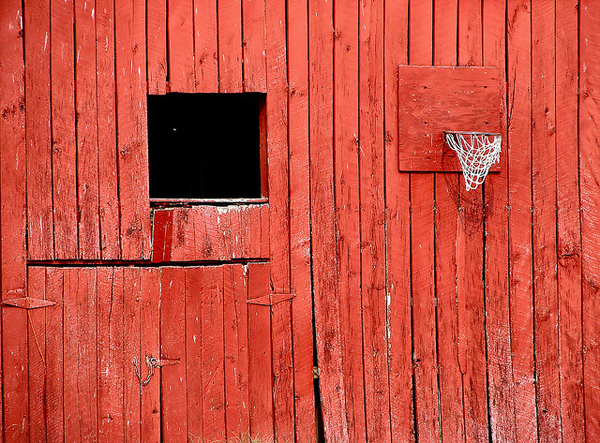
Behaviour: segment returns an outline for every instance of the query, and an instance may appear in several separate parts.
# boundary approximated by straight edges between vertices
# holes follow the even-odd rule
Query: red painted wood
[[[225,393],[226,397],[225,410],[228,438],[247,435],[249,432],[248,363],[249,365],[248,341],[247,276],[247,265],[226,265],[223,269],[224,338],[225,350],[224,360],[225,382]]]
[[[579,183],[577,121],[578,115],[578,22],[577,5],[572,2],[556,2],[556,105],[557,227],[558,278],[559,341],[561,409],[561,428],[563,441],[585,441],[585,434],[582,350],[581,261],[581,231],[578,213],[579,203]]]
[[[153,262],[183,261],[220,261],[249,258],[268,258],[269,227],[268,222],[268,205],[237,205],[233,206],[196,206],[188,208],[178,208],[155,210],[153,225]]]
[[[160,333],[161,271],[156,268],[142,268],[141,273],[141,292],[140,296],[141,308],[141,332],[140,336],[142,356],[151,355],[157,358],[160,356]],[[143,389],[141,399],[141,435],[142,441],[161,441],[161,418],[160,414],[161,408],[160,390],[161,384],[162,369],[156,370],[150,381]],[[169,371],[172,367],[168,366],[164,371]]]
[[[185,302],[186,328],[185,342],[186,348],[187,374],[194,378],[187,384],[187,415],[192,418],[188,422],[188,436],[194,436],[194,438],[203,438],[203,399],[205,394],[204,390],[202,368],[203,364],[202,355],[202,345],[203,341],[202,328],[202,304],[203,294],[201,270],[194,268],[186,270],[186,291]]]
[[[288,91],[286,46],[286,13],[285,2],[279,2],[267,6],[265,14],[266,40],[266,79],[267,83],[266,110],[266,124],[270,221],[270,242],[273,246],[270,250],[270,280],[272,289],[276,292],[289,293],[290,281],[289,182],[289,155],[287,127],[288,123],[288,111],[287,107]],[[272,307],[272,349],[275,438],[279,441],[294,440],[293,390],[293,361],[291,337],[291,304],[283,303]]]
[[[64,293],[65,312],[64,320],[64,403],[65,437],[66,441],[79,441],[84,442],[96,440],[98,430],[97,363],[96,354],[97,326],[97,291],[96,268],[65,268]]]
[[[388,364],[387,357],[387,303],[385,287],[385,226],[384,159],[383,96],[384,90],[383,73],[383,36],[384,22],[382,2],[371,2],[362,0],[359,4],[359,59],[361,70],[358,96],[359,100],[360,207],[361,270],[362,298],[365,393],[365,404],[367,428],[367,441],[392,441],[390,424]]]
[[[289,191],[290,195],[290,265],[292,270],[290,278],[291,290],[295,295],[292,305],[292,323],[294,362],[294,388],[296,441],[311,443],[315,442],[315,411],[314,382],[312,373],[313,363],[312,293],[310,255],[310,189],[308,180],[309,174],[308,111],[308,43],[306,38],[307,32],[307,1],[288,2],[287,26],[288,34],[287,50],[288,62],[288,80],[290,87],[288,102],[289,159],[290,177]],[[261,248],[265,246],[268,254],[268,237],[266,242],[261,241]]]
[[[519,439],[516,416],[515,389],[512,366],[511,347],[509,285],[508,273],[509,269],[508,206],[508,184],[506,146],[506,140],[504,137],[500,162],[500,173],[486,178],[484,197],[486,216],[485,289],[487,318],[486,322],[488,369],[488,389],[490,413],[490,422],[493,441],[514,441]],[[506,46],[505,42],[506,28],[505,5],[486,3],[483,7],[483,61],[485,65],[505,67]],[[501,122],[501,133],[506,134],[505,110]],[[505,85],[505,73],[502,69],[501,83]],[[506,95],[505,87],[501,92]]]
[[[584,1],[579,5],[580,17],[580,59],[579,132],[580,148],[579,152],[582,249],[582,304],[584,384],[585,428],[586,441],[591,441],[600,438],[600,398],[596,395],[600,384],[600,348],[597,341],[600,336],[600,327],[598,323],[598,306],[596,302],[599,292],[598,282],[600,277],[600,255],[597,248],[600,231],[598,188],[599,176],[598,166],[600,160],[597,145],[598,123],[594,120],[600,111],[597,92],[600,88],[600,78],[597,73],[590,69],[600,57],[598,33],[600,22],[600,12],[590,1]]]
[[[50,104],[50,9],[48,4],[29,0],[24,6],[24,24],[27,34],[24,43],[25,65],[26,69],[25,78],[25,114],[26,121],[25,126],[27,142],[27,193],[28,253],[29,259],[54,259],[54,249],[52,203],[52,193],[48,192],[52,187]]]
[[[122,268],[101,267],[97,269],[98,333],[97,337],[98,367],[98,441],[111,442],[122,440],[124,425],[124,376],[128,375],[123,366],[124,338],[123,310],[124,304],[124,285]]]
[[[167,90],[167,0],[147,0],[147,58],[148,94],[166,94]],[[187,20],[194,20],[190,10],[190,16]]]
[[[75,98],[77,122],[76,126],[77,148],[77,170],[79,255],[83,259],[100,259],[99,226],[99,176],[98,137],[96,60],[95,43],[96,39],[95,26],[95,8],[85,0],[74,0],[75,8]]]
[[[557,401],[557,389],[560,389],[559,366],[558,332],[556,325],[559,320],[557,287],[556,212],[556,155],[555,36],[555,3],[533,0],[531,10],[532,20],[532,162],[533,218],[533,248],[534,304],[536,395],[540,441],[560,440],[560,401]]]
[[[520,439],[526,442],[537,442],[537,421],[535,401],[533,336],[533,293],[531,227],[531,135],[531,42],[530,1],[510,1],[507,12],[508,22],[511,31],[508,35],[508,99],[507,108],[511,109],[508,130],[507,157],[510,169],[508,179],[510,212],[508,221],[509,239],[511,341],[513,357],[513,374],[515,382],[515,405],[518,405],[516,420]]]
[[[217,3],[217,10],[218,30],[217,34],[218,42],[218,64],[219,92],[228,93],[237,93],[242,92],[243,87],[242,68],[242,36],[241,31],[242,21],[241,0],[222,0]]]
[[[63,406],[64,396],[64,273],[62,268],[46,268],[46,299],[56,303],[51,312],[47,313],[46,324],[46,360],[47,376],[45,400],[46,404],[46,436],[48,441],[64,441],[64,411]]]
[[[166,267],[161,271],[160,334],[160,359],[180,360],[179,364],[171,365],[160,370],[160,382],[162,421],[162,439],[169,441],[186,441],[188,436],[186,389],[187,384],[186,371],[185,321],[186,317],[185,301],[186,291],[186,269]],[[145,350],[141,350],[145,359]]]
[[[117,2],[115,5],[117,102],[117,127],[118,161],[121,219],[122,259],[148,259],[150,255],[150,219],[148,177],[147,121],[146,108],[146,26],[145,17],[146,13],[145,0],[133,0],[127,3]]]
[[[218,38],[217,29],[217,3],[211,0],[194,0],[194,37],[196,88],[196,92],[219,92],[219,58],[217,42]]]
[[[387,276],[386,280],[388,304],[389,364],[390,394],[390,418],[392,435],[400,441],[413,442],[415,439],[413,389],[411,298],[409,294],[411,290],[410,246],[409,185],[409,175],[398,173],[398,144],[397,133],[398,129],[397,96],[397,65],[407,63],[408,40],[409,1],[385,2],[385,38],[384,42],[385,56],[384,62],[385,68],[384,98],[385,108],[385,124],[386,212],[387,234],[386,242]]]
[[[141,347],[141,302],[140,298],[141,292],[141,281],[140,268],[123,268],[124,326],[124,346],[123,365],[124,387],[124,425],[123,434],[125,442],[135,442],[141,440],[141,430],[140,426],[141,418],[140,383],[135,373],[134,360],[135,358],[142,377],[147,377],[147,368],[145,362],[145,355]]]
[[[28,324],[28,354],[29,379],[28,383],[29,389],[29,434],[31,441],[45,442],[47,433],[46,427],[47,421],[45,403],[46,381],[46,312],[46,308],[27,310]],[[45,299],[46,279],[45,269],[41,267],[29,267],[28,272],[28,295],[40,299]]]
[[[2,202],[0,231],[1,285],[3,300],[25,295],[26,283],[26,269],[25,265],[26,251],[26,170],[23,166],[26,162],[26,145],[24,96],[25,92],[24,75],[22,3],[18,1],[0,2],[0,58],[2,62],[0,69],[0,107],[3,116],[0,120],[0,130],[2,134],[2,148],[0,152],[0,198]],[[2,374],[0,378],[2,382],[2,393],[0,418],[3,425],[1,435],[5,442],[19,441],[28,439],[28,427],[23,425],[28,420],[27,339],[27,315],[25,310],[2,308]]]
[[[359,133],[359,31],[359,1],[345,3],[334,2],[335,31],[334,50],[334,109],[341,111],[334,113],[334,166],[337,233],[337,244],[336,253],[338,257],[340,312],[340,333],[344,343],[343,368],[344,388],[350,441],[366,442],[365,383],[363,363],[363,338],[360,253],[361,249],[359,151],[358,141]]]
[[[457,277],[456,239],[458,215],[458,188],[460,184],[460,175],[439,173],[435,177],[435,235],[435,262],[438,338],[442,338],[444,345],[438,345],[439,382],[440,399],[441,433],[444,440],[465,442],[463,391],[461,371],[458,358],[458,314],[456,301],[457,295],[456,275]],[[434,65],[456,66],[457,62],[458,14],[458,1],[434,3]]]
[[[326,438],[332,441],[348,441],[349,435],[346,413],[345,395],[341,387],[344,385],[342,360],[343,356],[343,344],[341,340],[337,256],[332,252],[336,250],[336,233],[334,195],[333,134],[333,36],[331,31],[333,26],[332,4],[324,0],[309,0],[308,11],[309,51],[309,94],[310,112],[309,116],[311,211],[314,303],[321,403]]]
[[[252,304],[247,304],[248,320],[248,353],[249,357],[248,378],[248,388],[250,435],[269,440],[274,437],[273,388],[272,361],[272,346],[271,311],[270,307]],[[258,298],[269,292],[269,264],[249,264],[247,268],[248,300]]]
[[[242,8],[243,62],[244,92],[266,92],[267,88],[266,83],[266,60],[265,21],[265,0],[242,0]]]
[[[457,279],[459,322],[459,362],[463,376],[463,385],[466,441],[486,441],[488,437],[488,420],[486,380],[484,286],[483,245],[484,223],[482,188],[466,192],[464,178],[461,174],[459,199],[460,205],[457,238]],[[458,64],[464,66],[481,66],[483,61],[482,11],[480,3],[467,1],[459,2],[458,29]]]
[[[225,413],[226,401],[225,397],[224,354],[225,347],[224,336],[223,267],[218,267],[197,268],[200,281],[202,310],[202,364],[203,420],[204,438],[208,441],[224,441],[226,436],[226,418]]]
[[[194,92],[195,85],[194,64],[194,52],[193,13],[193,0],[178,1],[172,0],[168,0],[167,10],[168,12],[168,56],[169,88],[170,92]]]
[[[412,209],[411,224],[412,283],[414,351],[415,409],[416,430],[419,439],[435,439],[439,434],[438,389],[436,330],[434,282],[434,236],[433,227],[434,183],[432,174],[411,174],[410,179],[410,200]],[[432,27],[433,11],[432,2],[423,2],[416,5],[410,4],[409,19],[409,64],[425,65],[432,63]]]
[[[99,184],[99,205],[100,241],[101,257],[105,260],[121,258],[120,241],[120,222],[116,135],[116,86],[114,57],[115,53],[114,6],[112,0],[97,0],[95,6],[96,30],[96,58],[97,82],[100,86],[97,90],[97,101],[98,109],[97,113]]]
[[[469,67],[442,67],[400,66],[398,70],[399,92],[399,138],[400,148],[399,169],[403,171],[450,172],[462,172],[458,157],[445,141],[444,131],[468,131],[500,133],[501,108],[500,71],[495,68]],[[490,170],[498,172],[499,168],[496,163]]]
[[[74,20],[74,6],[72,0],[62,2],[51,2],[50,44],[51,48],[51,102],[52,124],[52,183],[54,214],[54,234],[56,242],[55,258],[60,259],[73,259],[79,257],[78,242],[76,157],[74,57],[75,53],[73,24]]]

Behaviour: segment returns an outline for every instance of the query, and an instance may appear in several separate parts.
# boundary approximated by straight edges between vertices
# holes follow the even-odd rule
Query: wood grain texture
[[[0,67],[0,109],[3,117],[0,121],[0,130],[2,134],[2,149],[0,150],[1,172],[0,200],[2,204],[0,216],[1,222],[0,228],[1,282],[3,300],[24,296],[26,288],[26,269],[25,264],[26,254],[27,211],[26,202],[26,167],[25,97],[23,30],[23,16],[22,3],[18,1],[0,2],[0,58],[3,62]],[[1,434],[5,441],[19,441],[28,439],[28,429],[26,425],[28,418],[28,394],[27,359],[27,341],[23,339],[27,334],[27,313],[18,309],[3,308],[2,313],[2,385],[1,416],[3,427]]]
[[[289,179],[290,207],[290,260],[291,271],[290,280],[291,290],[295,295],[292,305],[292,324],[293,332],[295,420],[296,441],[311,443],[315,441],[315,403],[313,373],[313,340],[310,232],[310,190],[309,181],[305,178],[310,176],[309,166],[308,119],[309,115],[308,96],[308,76],[307,5],[306,1],[288,2],[287,26],[288,32],[287,52],[288,58],[288,80],[290,87],[288,102],[289,163],[290,173]]]
[[[415,413],[417,439],[434,440],[439,434],[438,389],[435,301],[434,236],[433,224],[434,218],[434,181],[433,174],[410,174],[411,235],[411,265],[413,320],[413,356],[415,392]],[[415,5],[411,3],[409,13],[409,64],[428,65],[432,63],[433,4],[430,0]]]
[[[580,44],[580,60],[579,131],[580,149],[579,154],[582,245],[583,250],[582,261],[582,320],[583,326],[585,435],[588,442],[600,438],[600,398],[598,394],[600,387],[600,348],[599,344],[600,328],[597,321],[598,315],[598,306],[596,302],[599,292],[600,270],[600,255],[597,249],[599,242],[600,228],[598,186],[600,179],[597,165],[600,160],[598,149],[598,124],[594,117],[600,112],[598,93],[600,89],[600,75],[589,68],[600,59],[600,43],[597,30],[600,25],[600,12],[589,0],[580,3],[580,31],[582,36]]]
[[[383,94],[384,90],[383,75],[383,37],[384,17],[383,2],[363,1],[359,2],[359,63],[361,69],[358,96],[359,112],[359,126],[360,216],[361,263],[361,280],[362,298],[365,393],[365,403],[367,430],[367,440],[384,442],[392,440],[390,425],[388,364],[387,357],[387,303],[385,289],[385,228],[383,114]]]
[[[555,397],[560,392],[559,351],[558,347],[559,339],[556,325],[559,320],[557,282],[556,228],[557,224],[556,211],[556,141],[555,50],[555,2],[533,0],[531,8],[532,21],[532,163],[533,219],[533,252],[535,352],[536,388],[539,434],[540,441],[550,441],[560,439],[560,403]]]
[[[489,175],[485,182],[484,200],[486,217],[485,234],[485,289],[487,319],[486,324],[488,372],[488,390],[492,441],[518,441],[517,412],[514,401],[515,397],[511,350],[509,281],[508,196],[508,183],[506,147],[506,137],[504,136],[500,161],[500,173],[496,175]],[[505,4],[484,3],[483,8],[483,64],[489,66],[505,67],[506,63],[505,56],[506,52],[505,39],[506,31]],[[501,133],[506,134],[506,115],[502,107]],[[505,84],[505,71],[501,70],[501,84]],[[504,86],[501,90],[504,97],[506,93]]]
[[[187,373],[194,380],[187,384],[187,413],[189,418],[188,423],[188,435],[190,439],[202,438],[203,434],[203,400],[204,396],[202,367],[203,363],[202,358],[202,345],[203,341],[202,330],[202,303],[203,293],[201,273],[198,269],[186,269],[186,292],[185,296],[186,328],[186,336],[185,340],[186,348]]]
[[[243,86],[242,63],[243,59],[242,52],[242,21],[241,0],[222,0],[217,2],[218,38],[218,46],[219,92],[228,93],[238,93],[243,91]]]
[[[399,167],[400,171],[455,172],[462,171],[458,158],[454,151],[446,145],[444,131],[469,131],[495,133],[501,133],[501,95],[500,72],[499,68],[479,67],[445,67],[399,66],[398,71],[399,138],[400,148]],[[494,172],[500,169],[495,163],[490,169]],[[448,40],[445,34],[440,40]]]
[[[250,259],[269,258],[269,233],[268,216],[264,213],[268,206],[254,205],[221,207],[215,206],[196,206],[189,208],[180,208],[155,210],[153,224],[153,262],[186,261],[222,261],[236,259]]]
[[[218,39],[217,29],[218,25],[217,14],[217,3],[211,0],[194,0],[194,39],[196,87],[196,92],[219,92],[219,66]]]
[[[398,149],[397,74],[397,65],[408,63],[408,38],[409,2],[405,1],[385,3],[385,49],[385,81],[384,85],[385,121],[386,214],[387,231],[386,240],[386,250],[387,270],[386,287],[388,303],[389,365],[390,393],[390,410],[395,412],[390,415],[391,432],[400,441],[415,442],[412,348],[411,274],[410,261],[410,242],[409,175],[398,173]]]
[[[119,268],[100,267],[97,271],[98,332],[97,339],[98,371],[98,440],[105,442],[118,441],[123,438],[124,420],[124,377],[125,373],[123,365],[124,341],[124,325],[123,321],[124,291],[123,270]]]
[[[54,259],[54,236],[52,209],[52,193],[47,191],[52,189],[51,135],[50,114],[51,110],[50,101],[50,5],[40,2],[31,0],[24,5],[24,23],[26,36],[24,40],[25,78],[25,125],[27,144],[27,189],[28,255],[30,259]]]
[[[343,343],[340,336],[340,315],[337,255],[331,252],[336,250],[336,226],[334,198],[333,129],[333,37],[331,30],[333,25],[332,4],[324,0],[310,0],[308,5],[309,57],[309,102],[310,106],[309,129],[310,153],[310,187],[313,270],[313,282],[316,337],[319,371],[319,380],[325,437],[332,441],[348,441],[349,437],[345,399],[343,391]]]
[[[556,2],[556,81],[556,107],[557,225],[558,285],[560,385],[561,399],[561,426],[563,441],[585,441],[585,428],[583,382],[581,270],[581,228],[578,214],[579,204],[579,194],[578,109],[578,21],[577,4],[570,2]]]
[[[273,381],[271,361],[272,348],[271,337],[271,313],[269,307],[255,304],[248,304],[248,353],[249,357],[248,380],[249,413],[250,435],[261,438],[268,439],[273,437],[275,431],[274,426],[273,397]],[[249,264],[247,270],[248,300],[265,296],[270,292],[269,281],[269,264]]]
[[[244,92],[267,92],[266,47],[266,37],[265,33],[266,25],[265,19],[266,13],[265,0],[242,0],[242,29],[243,69],[243,78]],[[284,1],[278,4],[285,5]]]
[[[151,253],[150,246],[150,219],[148,173],[147,121],[146,104],[146,15],[145,0],[133,0],[129,2],[115,2],[115,22],[117,97],[117,130],[118,162],[121,217],[121,232],[122,258],[126,260],[133,259],[148,259]]]
[[[195,86],[194,61],[193,3],[193,0],[178,1],[168,0],[168,4],[167,8],[168,56],[169,88],[169,92],[180,92],[189,93],[194,92]]]
[[[335,193],[337,232],[337,265],[340,311],[340,334],[343,341],[343,368],[344,390],[349,437],[351,441],[364,442],[367,437],[365,410],[365,386],[363,362],[363,336],[361,278],[361,232],[359,151],[359,2],[334,3],[334,22],[335,26],[334,53],[334,108],[340,112],[334,112],[333,133]]]
[[[135,442],[141,440],[141,408],[140,383],[135,371],[134,358],[136,362],[142,377],[147,377],[147,368],[145,364],[145,356],[141,347],[141,318],[140,297],[141,287],[140,283],[141,277],[139,268],[123,268],[124,302],[123,312],[124,320],[124,345],[123,366],[124,388],[124,418],[123,438],[127,442]]]
[[[226,400],[225,405],[225,414],[227,422],[227,438],[249,435],[248,363],[249,364],[247,300],[248,291],[247,280],[247,265],[228,265],[223,267],[224,350],[224,375]]]
[[[181,268],[167,267],[161,271],[160,337],[160,359],[179,360],[179,364],[170,365],[161,371],[160,383],[161,401],[162,439],[176,441],[186,441],[188,433],[187,424],[188,420],[186,395],[187,375],[185,334],[186,320],[185,298],[186,292],[186,270]]]
[[[531,167],[531,37],[530,4],[529,0],[520,0],[508,2],[508,56],[507,63],[508,97],[507,106],[510,118],[507,135],[508,139],[507,147],[509,203],[510,212],[508,221],[509,239],[509,253],[511,348],[513,356],[513,374],[515,385],[515,407],[518,412],[516,419],[520,438],[525,442],[537,442],[537,417],[535,392],[533,334],[532,220]]]
[[[74,56],[75,52],[73,23],[74,19],[74,6],[72,1],[50,3],[51,25],[50,24],[51,68],[52,155],[52,183],[54,215],[54,234],[56,242],[55,258],[60,259],[73,259],[79,257],[78,236],[78,222],[76,158],[75,81]]]
[[[167,56],[167,0],[147,0],[147,7],[147,87],[148,94],[166,94],[167,90],[167,73],[168,69]],[[190,15],[189,20],[193,20],[194,18],[190,10]]]
[[[142,357],[149,355],[158,358],[161,352],[160,331],[161,286],[161,270],[157,268],[142,268],[140,279],[140,348]],[[141,396],[141,435],[142,441],[158,442],[161,438],[161,387],[162,369],[155,369],[154,373],[148,384],[143,388]],[[172,368],[168,366],[165,372]]]
[[[65,437],[67,441],[89,442],[97,439],[98,426],[97,365],[96,355],[97,323],[97,281],[96,268],[66,268],[64,284],[64,306],[65,311],[64,330],[64,415]]]
[[[96,27],[96,54],[97,84],[101,86],[97,87],[97,99],[98,165],[99,183],[98,183],[99,201],[100,251],[103,260],[113,260],[121,258],[120,215],[120,207],[117,162],[116,106],[115,51],[115,28],[114,6],[112,0],[97,0],[95,9]]]
[[[95,45],[96,41],[95,24],[95,9],[84,0],[74,0],[75,5],[75,49],[76,53],[75,62],[75,99],[77,122],[76,126],[77,148],[77,182],[79,233],[79,256],[83,259],[100,259],[99,218],[99,180],[97,114],[97,97],[96,60]]]
[[[48,313],[46,321],[46,331],[47,335],[46,346],[47,377],[46,394],[47,415],[46,432],[47,441],[63,441],[65,436],[63,403],[64,397],[64,272],[61,268],[47,268],[46,273],[46,299],[55,302],[54,310]]]
[[[202,373],[204,438],[209,441],[223,441],[226,436],[226,411],[224,361],[224,351],[225,347],[224,336],[224,324],[223,285],[224,275],[223,266],[200,268],[197,271],[200,277],[201,290],[200,295],[202,302]]]
[[[486,377],[485,334],[484,265],[483,261],[484,249],[483,239],[484,233],[484,223],[483,192],[481,188],[466,192],[464,185],[464,177],[461,176],[459,200],[460,206],[457,228],[457,284],[459,320],[459,361],[463,378],[465,432],[467,441],[487,441],[489,437],[488,432],[487,381]],[[467,0],[459,1],[458,26],[458,64],[462,66],[481,66],[483,62],[482,8],[480,2]]]
[[[457,286],[456,277],[457,273],[456,240],[458,217],[458,186],[460,186],[460,177],[456,174],[436,173],[435,178],[435,200],[436,210],[434,214],[435,232],[435,266],[438,338],[442,337],[443,343],[438,343],[438,350],[441,434],[444,441],[465,442],[463,393],[462,378],[458,356],[458,331]],[[434,3],[434,65],[456,66],[457,62],[458,16],[458,1]]]
[[[47,434],[47,422],[45,402],[46,382],[46,308],[28,310],[28,345],[29,407],[29,434],[31,441],[45,442]],[[46,299],[46,273],[44,268],[31,266],[28,270],[28,296],[39,299]]]
[[[269,4],[265,11],[266,65],[266,127],[268,170],[270,245],[270,284],[273,291],[284,293],[290,292],[289,165],[288,131],[288,89],[286,39],[286,1],[280,1]],[[293,402],[294,388],[291,321],[291,303],[280,303],[271,308],[273,384],[275,437],[278,441],[294,440],[294,423]]]

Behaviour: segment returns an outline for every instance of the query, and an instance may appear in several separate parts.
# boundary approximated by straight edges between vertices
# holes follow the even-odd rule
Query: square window
[[[164,95],[148,95],[149,176],[151,201],[171,199],[191,200],[198,199],[249,199],[266,197],[266,169],[265,94],[256,93],[224,94],[212,94],[202,93],[194,94],[171,93]]]

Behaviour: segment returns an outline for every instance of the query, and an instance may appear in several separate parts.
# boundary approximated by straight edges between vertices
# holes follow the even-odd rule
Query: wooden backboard
[[[444,142],[444,131],[464,131],[501,133],[502,103],[502,92],[499,69],[486,67],[440,67],[418,66],[399,66],[398,71],[399,155],[399,170],[413,172],[419,171],[430,172],[460,172],[461,168],[454,152]],[[497,164],[491,167],[490,172],[500,171]]]

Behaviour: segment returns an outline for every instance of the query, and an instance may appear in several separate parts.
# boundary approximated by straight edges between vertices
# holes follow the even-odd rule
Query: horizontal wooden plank
[[[235,206],[200,206],[183,208],[157,209],[154,214],[153,241],[153,262],[178,261],[223,261],[235,259],[266,259],[269,255],[268,238],[269,225],[263,222],[265,212],[269,205],[237,205]]]

